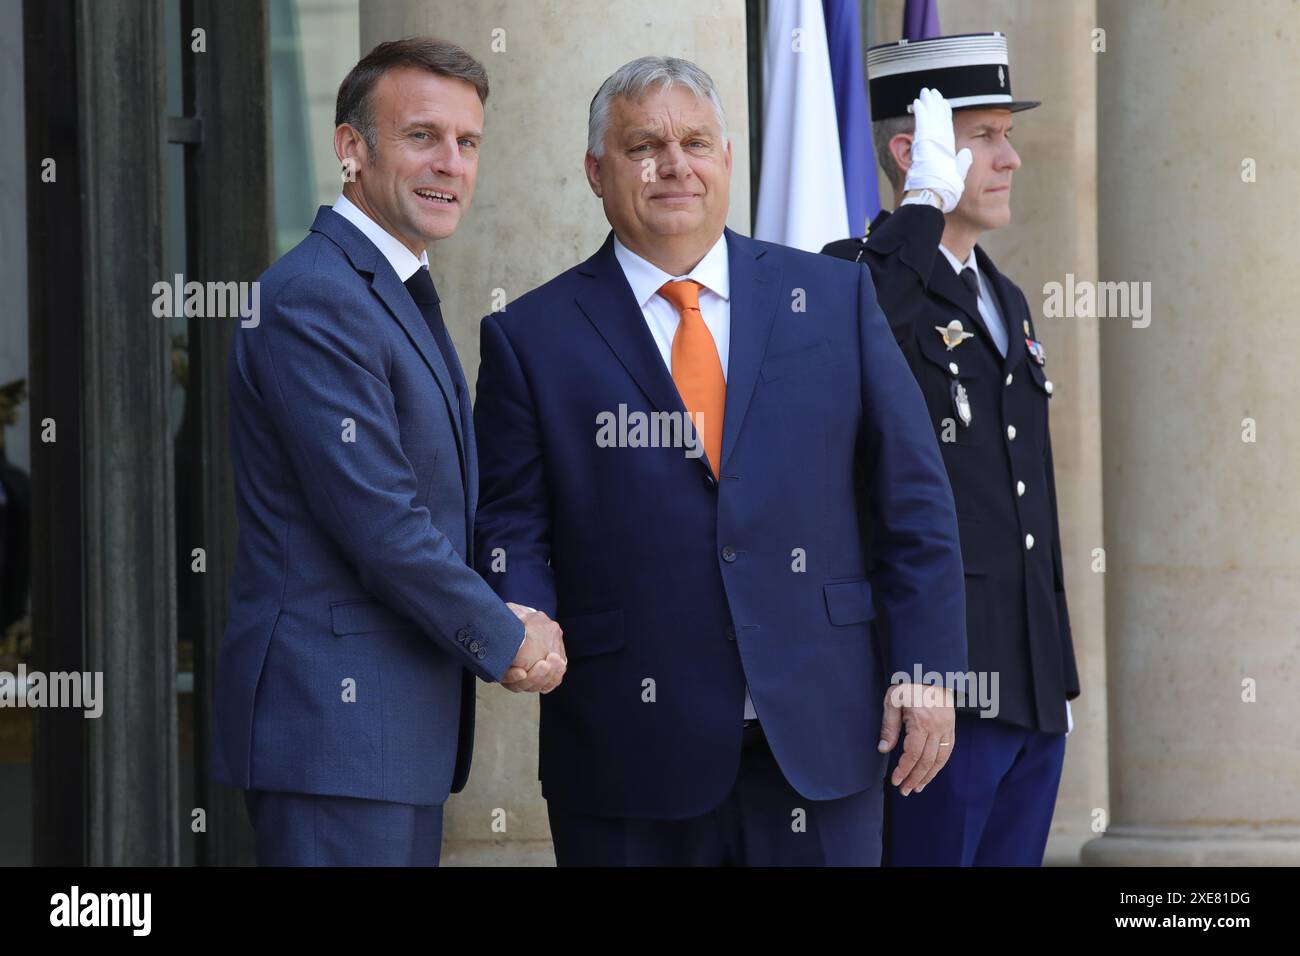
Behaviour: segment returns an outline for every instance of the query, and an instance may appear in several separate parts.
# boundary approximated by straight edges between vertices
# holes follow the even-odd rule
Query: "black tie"
[[[458,366],[453,347],[439,305],[439,298],[428,269],[422,265],[404,284],[425,320],[441,352],[459,397],[461,387]]]
[[[966,267],[961,270],[960,276],[965,285],[975,296],[978,301],[979,298],[979,287],[978,278],[974,270],[970,267]]]

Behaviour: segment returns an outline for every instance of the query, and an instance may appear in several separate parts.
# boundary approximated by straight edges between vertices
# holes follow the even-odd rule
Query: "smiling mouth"
[[[433,205],[446,206],[458,203],[456,197],[453,193],[431,189],[415,189],[415,194],[425,201]]]

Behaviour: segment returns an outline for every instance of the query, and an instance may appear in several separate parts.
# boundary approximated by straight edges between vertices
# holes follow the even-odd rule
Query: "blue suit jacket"
[[[544,796],[578,812],[643,818],[681,818],[705,813],[724,798],[738,775],[745,680],[773,751],[788,781],[808,799],[831,799],[860,791],[881,781],[887,759],[876,751],[885,687],[892,672],[965,670],[963,579],[952,495],[921,394],[878,306],[868,272],[852,264],[749,239],[728,231],[732,327],[719,483],[702,458],[688,458],[679,447],[601,447],[596,440],[599,414],[685,411],[608,240],[595,256],[484,319],[476,414],[483,479],[476,531],[479,568],[502,597],[545,609],[563,626],[570,667],[562,687],[542,699],[540,757]]]
[[[449,370],[419,310],[387,260],[361,232],[331,209],[321,208],[309,236],[262,274],[260,323],[237,331],[229,360],[232,454],[240,533],[216,688],[213,776],[236,787],[348,796],[415,804],[440,804],[466,781],[472,748],[474,675],[494,681],[510,666],[524,628],[469,565],[477,469],[467,393],[459,366]]]

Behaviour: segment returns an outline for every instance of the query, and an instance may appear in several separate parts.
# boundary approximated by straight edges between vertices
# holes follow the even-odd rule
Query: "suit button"
[[[711,472],[705,472],[705,479],[706,485],[710,488],[716,488],[716,481],[714,477]]]
[[[1011,374],[1007,374],[1005,381],[1005,385],[1010,386],[1013,380],[1013,376]]]
[[[723,547],[721,551],[721,556],[724,561],[728,563],[733,563],[737,557],[737,553],[733,546],[728,545]]]
[[[476,658],[481,660],[485,658],[485,651],[481,649],[475,653]]]
[[[1025,539],[1025,546],[1027,550],[1033,549],[1034,544],[1034,538],[1032,534],[1026,534]]]
[[[1007,426],[1007,434],[1008,440],[1014,440],[1016,436],[1016,429],[1014,425]]]
[[[736,641],[736,633],[733,625],[729,625],[724,632],[727,640],[732,642]]]
[[[1024,481],[1017,481],[1016,490],[1017,496],[1022,496],[1025,492],[1026,487]]]
[[[466,627],[462,627],[457,631],[456,636],[459,641],[463,642],[470,639],[472,635],[470,629]]]
[[[471,641],[468,646],[469,653],[477,655],[480,654],[481,647],[478,641]]]

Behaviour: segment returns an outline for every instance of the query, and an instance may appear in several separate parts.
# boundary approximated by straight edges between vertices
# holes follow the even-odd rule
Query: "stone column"
[[[479,322],[482,316],[591,255],[609,231],[598,199],[592,195],[583,174],[588,104],[601,82],[621,64],[644,54],[674,55],[696,61],[719,83],[734,149],[730,226],[749,233],[748,120],[745,6],[728,0],[660,0],[651,9],[638,0],[556,0],[543,4],[488,0],[468,4],[454,0],[362,0],[360,21],[362,53],[383,40],[430,33],[458,42],[486,64],[491,84],[478,184],[469,214],[455,235],[429,251],[448,323],[472,386],[476,378]],[[444,863],[553,863],[546,812],[537,778],[537,698],[513,695],[499,687],[480,685],[474,768],[466,791],[448,801]],[[505,834],[492,829],[504,810]]]
[[[1300,330],[1295,320],[1295,251],[1300,245],[1300,224],[1290,201],[1300,193],[1300,130],[1294,120],[1294,72],[1300,57],[1300,10],[1284,0],[1228,5],[1205,0],[1168,4],[1099,0],[1098,11],[1109,49],[1099,56],[1100,272],[1109,281],[1149,283],[1149,314],[1101,319],[1110,709],[1111,821],[1105,835],[1085,847],[1084,862],[1107,865],[1300,864],[1300,751],[1295,730],[1300,654],[1300,500],[1289,493],[1300,468],[1300,431],[1294,373]]]
[[[1082,693],[1072,705],[1075,729],[1068,739],[1065,766],[1045,863],[1073,865],[1106,804],[1107,684],[1105,665],[1105,576],[1092,572],[1092,551],[1102,545],[1101,404],[1098,364],[1098,321],[1089,318],[1046,318],[1044,286],[1073,274],[1076,280],[1095,280],[1097,273],[1097,178],[1095,125],[1097,58],[1089,45],[1096,15],[1094,0],[987,0],[978,4],[940,0],[940,25],[945,35],[1001,30],[1008,36],[1013,91],[1017,98],[1042,100],[1040,108],[1016,114],[1012,138],[1023,164],[1014,177],[1011,225],[985,235],[980,244],[1004,273],[1023,289],[1048,356],[1047,368],[1055,387],[1050,416],[1068,602]],[[903,0],[877,0],[877,42],[889,42],[901,36]],[[892,194],[882,178],[881,196]]]

